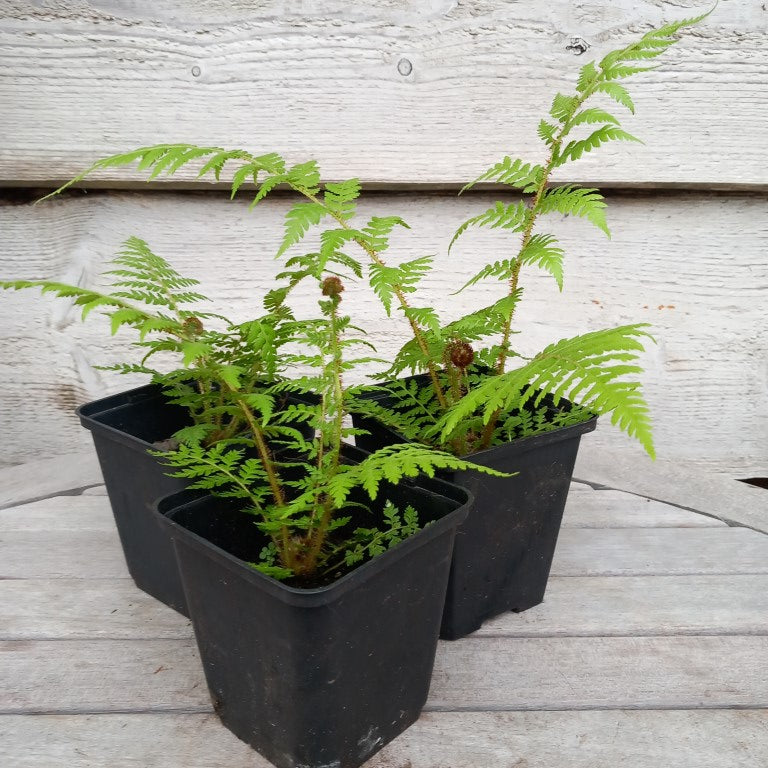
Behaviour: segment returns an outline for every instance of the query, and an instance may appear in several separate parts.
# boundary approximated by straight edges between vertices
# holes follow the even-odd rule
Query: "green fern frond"
[[[381,263],[372,263],[369,267],[369,280],[371,286],[385,308],[387,315],[391,315],[391,306],[397,290],[403,293],[411,293],[415,291],[417,285],[430,270],[432,266],[433,256],[424,256],[401,264],[397,266],[388,266]]]
[[[446,440],[462,421],[470,417],[478,410],[482,410],[484,421],[488,422],[495,413],[521,409],[534,395],[536,406],[545,395],[551,395],[556,406],[561,398],[566,398],[598,414],[611,415],[612,422],[639,441],[652,457],[654,452],[648,407],[642,397],[640,383],[625,378],[643,372],[635,362],[644,348],[643,340],[652,338],[646,330],[647,324],[637,324],[588,333],[550,345],[521,368],[488,379],[474,388],[444,415],[433,431]]]
[[[458,289],[455,293],[460,293],[468,287],[476,284],[484,279],[493,278],[508,280],[512,276],[517,260],[515,259],[506,259],[494,262],[485,266],[465,283],[462,287]]]
[[[410,229],[410,227],[402,218],[395,216],[388,217],[372,217],[362,230],[365,236],[365,241],[369,248],[379,253],[385,252],[389,245],[389,237],[396,226]]]
[[[608,81],[598,83],[594,88],[595,92],[604,93],[618,103],[627,108],[630,112],[634,114],[635,110],[634,102],[625,87],[617,83]]]
[[[388,446],[370,455],[360,463],[355,465],[347,465],[329,482],[328,491],[337,507],[342,506],[353,489],[360,487],[372,498],[376,498],[381,483],[386,482],[395,484],[406,478],[425,474],[432,478],[438,470],[451,470],[455,471],[476,470],[497,477],[509,477],[509,473],[503,473],[489,468],[480,466],[446,453],[415,444],[409,443]]]
[[[520,253],[519,258],[522,263],[538,266],[551,274],[557,283],[559,290],[563,290],[563,262],[564,250],[552,243],[557,243],[553,236],[545,234],[533,234]]]
[[[537,188],[544,170],[540,165],[524,163],[520,160],[506,156],[473,181],[464,186],[458,194],[462,194],[480,182],[493,181],[520,189],[524,192],[533,192]]]
[[[354,201],[359,197],[361,189],[360,183],[358,179],[350,179],[345,181],[334,183],[330,182],[325,185],[324,196],[324,201],[327,207],[335,214],[347,222],[355,214],[355,208]]]
[[[675,21],[649,31],[638,40],[623,48],[610,53],[601,60],[600,67],[605,72],[612,72],[620,62],[633,61],[658,57],[677,41],[675,35],[683,28],[698,24],[710,15],[715,10],[716,4],[707,12],[698,16]]]
[[[456,231],[448,247],[449,252],[458,238],[472,226],[509,229],[513,231],[522,231],[526,224],[529,211],[523,201],[506,205],[499,200],[493,206],[482,213],[465,221]]]
[[[569,120],[573,113],[579,107],[579,99],[574,96],[570,96],[559,93],[557,93],[554,98],[549,114],[560,123],[565,125]]]
[[[643,143],[641,140],[614,125],[605,125],[591,133],[587,138],[570,142],[559,152],[554,166],[560,166],[572,160],[577,160],[585,153],[589,152],[607,142],[616,140]]]
[[[550,147],[555,143],[557,131],[557,127],[546,120],[542,119],[539,123],[537,130],[538,135],[547,146]]]
[[[300,241],[311,227],[319,224],[328,213],[327,209],[318,203],[310,202],[302,202],[294,204],[285,216],[285,234],[277,253],[278,258],[289,248]]]
[[[603,109],[595,108],[587,108],[575,114],[569,122],[569,127],[574,127],[583,124],[592,124],[599,123],[619,125],[618,119]]]
[[[566,215],[574,215],[585,218],[601,230],[610,238],[610,232],[605,217],[605,211],[606,205],[603,197],[596,189],[576,187],[569,185],[549,189],[542,195],[536,212],[541,215],[556,212]]]

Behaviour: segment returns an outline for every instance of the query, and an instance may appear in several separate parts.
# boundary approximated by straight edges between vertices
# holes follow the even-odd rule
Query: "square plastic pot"
[[[408,482],[384,488],[384,497],[399,505],[414,504],[422,522],[433,521],[418,533],[324,588],[293,589],[256,571],[246,563],[257,560],[265,541],[250,515],[241,512],[238,503],[186,491],[161,501],[157,507],[174,539],[193,626],[214,707],[225,726],[280,768],[318,767],[356,768],[417,719],[428,695],[456,528],[466,515],[470,496],[464,489],[429,480],[423,488]]]
[[[517,475],[509,478],[496,478],[472,471],[444,473],[440,476],[471,491],[475,503],[457,533],[441,630],[443,639],[459,639],[477,630],[485,620],[506,611],[522,612],[543,602],[581,436],[595,429],[597,416],[585,422],[503,444],[468,455],[467,459],[478,464]],[[371,452],[390,444],[405,442],[403,437],[377,420],[353,414],[353,425],[370,433],[355,437],[357,446]],[[385,393],[374,395],[385,406],[389,398]],[[422,374],[413,378],[428,387],[428,379]]]
[[[172,470],[148,452],[154,449],[153,443],[165,440],[182,427],[192,424],[187,409],[169,403],[159,385],[151,384],[88,403],[77,409],[81,424],[91,432],[129,572],[138,588],[186,616],[188,611],[173,547],[166,528],[160,524],[154,512],[155,503],[160,498],[185,489],[190,481],[166,475]],[[297,429],[307,432],[306,424],[296,424]],[[288,401],[299,402],[296,396],[288,396]],[[312,402],[310,397],[301,397],[301,402]]]
[[[183,490],[188,482],[165,474],[168,469],[149,453],[155,441],[166,440],[177,430],[191,423],[186,409],[168,403],[159,386],[151,384],[92,402],[82,406],[77,411],[82,425],[90,430],[102,472],[129,573],[139,588],[184,615],[188,615],[185,598],[172,544],[167,532],[159,523],[154,513],[154,504],[161,497]]]

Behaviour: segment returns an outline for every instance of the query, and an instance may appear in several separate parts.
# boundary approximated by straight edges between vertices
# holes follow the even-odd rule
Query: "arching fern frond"
[[[459,193],[460,195],[482,181],[493,181],[517,188],[525,192],[533,192],[537,187],[544,169],[539,165],[522,163],[523,161],[506,156],[499,162],[495,164],[473,181],[464,186]]]
[[[447,412],[434,429],[434,434],[440,434],[442,440],[448,440],[460,423],[481,409],[486,424],[496,414],[520,409],[533,397],[537,406],[547,393],[554,398],[555,405],[564,397],[598,414],[611,415],[611,421],[640,442],[650,455],[655,456],[648,407],[643,399],[639,382],[626,379],[643,371],[635,362],[644,349],[644,339],[652,339],[644,323],[588,333],[549,345],[524,366],[510,372],[492,377],[475,387]]]
[[[560,166],[570,161],[579,159],[582,155],[599,147],[609,141],[627,141],[643,143],[641,140],[614,125],[605,125],[592,132],[586,139],[570,141],[558,154],[554,164]]]
[[[449,245],[449,253],[456,240],[472,226],[508,229],[514,231],[522,231],[527,223],[529,210],[523,201],[506,205],[499,200],[493,206],[482,213],[465,221],[456,231]]]
[[[585,218],[610,237],[610,232],[605,217],[605,210],[606,206],[603,196],[595,189],[578,187],[567,185],[547,190],[542,194],[537,210],[538,215],[543,215],[554,212],[566,215],[574,215]]]
[[[417,285],[431,269],[433,256],[424,256],[401,264],[397,266],[389,266],[379,263],[372,263],[369,268],[370,284],[382,303],[388,315],[392,314],[391,309],[396,290],[406,293],[411,293],[415,291]]]
[[[343,466],[338,474],[330,480],[328,490],[330,496],[338,507],[342,506],[353,489],[362,487],[371,498],[376,498],[381,482],[397,483],[406,478],[424,474],[433,478],[437,470],[474,470],[498,477],[510,477],[509,473],[503,473],[487,467],[482,467],[471,462],[441,451],[434,450],[418,444],[407,443],[392,445],[381,449],[370,455],[359,464]]]
[[[559,289],[563,290],[563,261],[564,253],[563,249],[555,245],[556,241],[553,235],[543,234],[534,234],[522,249],[519,256],[520,261],[525,264],[536,265],[548,272],[554,277]]]

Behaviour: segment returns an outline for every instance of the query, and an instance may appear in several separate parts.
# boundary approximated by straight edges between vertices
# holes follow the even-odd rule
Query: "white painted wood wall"
[[[134,233],[202,284],[225,313],[243,319],[256,312],[269,281],[286,200],[279,198],[248,214],[246,197],[230,203],[223,191],[187,176],[147,187],[131,172],[100,175],[79,191],[34,208],[29,201],[102,155],[164,141],[187,141],[280,152],[295,160],[317,157],[329,179],[358,175],[370,192],[362,206],[364,213],[401,214],[414,228],[394,241],[398,258],[436,253],[439,267],[427,292],[449,318],[485,294],[486,286],[454,298],[450,295],[485,259],[503,257],[506,240],[487,232],[469,237],[448,258],[445,248],[457,224],[499,195],[484,190],[457,199],[457,187],[506,153],[542,159],[535,128],[556,90],[570,88],[579,66],[664,21],[692,15],[707,5],[693,0],[518,0],[392,0],[297,2],[98,0],[87,2],[0,0],[0,277],[57,278],[91,286],[121,242]],[[520,320],[526,352],[565,335],[621,323],[649,321],[660,341],[647,355],[646,391],[654,410],[659,456],[737,476],[768,475],[768,14],[760,0],[722,0],[710,18],[670,51],[659,70],[636,77],[631,86],[638,114],[625,123],[646,145],[616,145],[588,155],[558,180],[602,184],[608,199],[612,241],[578,220],[552,222],[567,251],[565,293],[559,296],[551,279],[528,270]],[[67,303],[27,293],[0,295],[0,433],[4,438],[0,466],[56,455],[87,445],[88,439],[71,412],[75,405],[135,383],[93,368],[119,359],[129,337],[110,339],[104,322],[95,317],[83,326]],[[402,330],[366,298],[353,299],[347,305],[365,313],[367,324],[384,357],[395,349]],[[592,437],[608,451],[639,451],[608,427]]]

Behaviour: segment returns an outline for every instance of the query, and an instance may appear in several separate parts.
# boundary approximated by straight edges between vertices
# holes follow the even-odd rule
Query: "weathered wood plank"
[[[98,638],[119,639],[191,639],[192,631],[189,620],[138,589],[130,579],[103,579],[95,580],[58,578],[54,579],[21,579],[0,580],[0,615],[3,619],[0,629],[0,638],[10,640],[39,639],[94,639]]]
[[[0,682],[0,712],[81,712],[166,710],[189,711],[212,711],[194,639],[182,640],[120,641],[5,641],[0,643],[4,674]]]
[[[768,536],[751,530],[739,528],[663,529],[625,528],[621,529],[566,529],[561,532],[552,567],[552,574],[560,576],[608,576],[710,574],[768,573]]]
[[[12,531],[0,531],[0,579],[53,578],[81,578],[85,579],[112,578],[127,578],[128,573],[120,543],[115,531],[75,531],[67,530],[45,531]]]
[[[768,575],[695,576],[591,577],[552,577],[543,604],[521,614],[505,613],[485,623],[474,637],[626,636],[693,635],[768,635]],[[188,620],[137,589],[129,579],[21,579],[0,581],[0,639],[186,639],[193,635]]]
[[[91,450],[76,454],[59,456],[53,459],[29,460],[22,466],[17,465],[0,470],[0,508],[26,501],[103,482],[102,476],[95,453]],[[5,455],[5,462],[14,457],[12,451]],[[28,407],[33,407],[31,402]]]
[[[108,498],[104,496],[80,496],[59,496],[0,510],[0,531],[96,531],[109,532],[117,536],[115,525]]]
[[[572,483],[562,522],[563,527],[582,528],[664,527],[722,527],[726,525],[724,521],[640,496],[619,491],[605,490],[595,490],[587,485]]]
[[[591,638],[521,638],[511,641],[507,638],[471,638],[442,646],[436,661],[428,705],[429,709],[446,710],[617,708],[639,709],[668,708],[768,707],[768,666],[764,663],[768,650],[768,637],[715,637]]]
[[[592,491],[588,492],[571,491],[563,520],[563,527],[582,528],[665,527],[725,527],[725,523],[716,519],[626,493],[610,491]],[[114,531],[114,524],[108,499],[105,495],[60,496],[0,510],[0,530],[91,530]]]
[[[489,620],[476,632],[475,637],[506,636],[640,636],[701,634],[706,635],[768,635],[768,575],[696,575],[692,576],[569,577],[552,577],[549,582],[544,603],[520,614],[506,613]]]
[[[585,529],[571,528],[562,530],[551,573],[558,576],[601,576],[712,574],[768,574],[768,537],[750,530],[733,528],[667,529],[622,528],[618,529]],[[97,530],[63,530],[47,531],[11,530],[0,533],[0,578],[121,578],[127,574],[118,538],[114,532]]]
[[[461,185],[512,149],[526,156],[544,157],[535,129],[557,89],[572,89],[581,64],[625,44],[655,25],[702,10],[701,3],[620,2],[555,0],[549,3],[466,2],[322,3],[291,9],[278,0],[232,11],[230,2],[206,2],[204,12],[191,14],[186,4],[119,3],[95,0],[86,9],[60,1],[51,3],[13,2],[6,8],[0,27],[0,135],[6,137],[0,154],[0,180],[5,183],[41,183],[70,177],[100,155],[163,141],[194,141],[285,153],[296,159],[318,156],[330,177],[360,176],[366,183]],[[762,107],[768,95],[765,17],[757,0],[724,5],[668,55],[662,69],[639,77],[633,90],[638,114],[626,126],[646,141],[646,147],[615,146],[586,157],[566,178],[600,183],[728,186],[765,184],[764,166],[744,158],[747,145],[752,159],[764,157],[768,150]],[[108,184],[126,176],[109,175]]]
[[[484,710],[704,708],[739,707],[768,708],[768,669],[763,662],[768,651],[768,637],[730,637],[582,638],[480,638],[443,644],[439,647],[427,710]],[[0,641],[4,674],[0,682],[0,713],[83,713],[139,711],[211,711],[195,644],[189,640],[114,641],[110,640],[72,641]]]
[[[428,713],[365,765],[369,768],[473,768],[502,765],[512,768],[614,768],[618,764],[639,768],[736,768],[764,768],[764,758],[768,745],[768,713],[762,710],[658,711],[597,711],[566,712]],[[91,768],[108,765],[112,768],[183,768],[190,766],[210,768],[270,768],[270,764],[224,728],[213,715],[201,714],[112,714],[83,716],[0,716],[0,738],[13,768]]]
[[[552,220],[552,229],[566,248],[566,290],[561,296],[551,278],[532,269],[523,274],[526,296],[519,309],[521,353],[531,354],[557,338],[632,321],[650,321],[659,343],[647,353],[645,385],[654,416],[658,454],[671,460],[687,459],[708,468],[760,472],[768,423],[768,393],[754,366],[755,355],[768,354],[768,307],[762,299],[762,285],[768,283],[768,261],[757,257],[768,249],[768,201],[762,197],[692,195],[609,197],[609,217],[615,234],[608,244],[584,222]],[[215,299],[215,308],[241,321],[251,316],[278,267],[271,258],[279,243],[286,203],[278,199],[249,215],[243,202],[231,203],[219,196],[97,194],[34,206],[0,206],[0,276],[48,277],[91,285],[127,235],[140,235],[181,270],[201,280],[203,292]],[[128,331],[110,339],[106,323],[94,316],[84,326],[67,303],[22,292],[0,295],[0,340],[13,354],[13,363],[4,367],[4,392],[0,404],[0,433],[8,435],[0,462],[15,462],[89,448],[90,439],[71,412],[78,403],[144,382],[93,369],[128,355]],[[444,256],[452,232],[467,215],[495,199],[484,195],[458,199],[429,196],[376,195],[361,206],[361,215],[405,215],[412,229],[397,233],[392,245],[392,259],[437,253],[437,274],[427,282],[419,300],[442,308],[446,321],[488,299],[489,286],[472,287],[458,296],[448,297],[508,242],[496,232],[479,232],[457,245],[452,257]],[[400,318],[388,319],[366,290],[346,292],[345,303],[387,360],[408,335]],[[618,450],[630,450],[629,440],[606,424],[582,440],[582,451],[595,444],[612,460]],[[714,443],[710,436],[711,418],[697,418],[679,403],[695,403],[694,413],[715,414],[730,427]],[[314,298],[308,288],[295,296],[301,311],[311,311]],[[739,232],[741,246],[734,251],[731,232]],[[680,264],[680,277],[670,275],[669,264]],[[728,253],[729,269],[722,270],[723,253]]]
[[[606,452],[599,446],[585,439],[581,446],[575,469],[575,476],[653,498],[665,500],[717,516],[768,533],[768,492],[764,489],[738,482],[734,478],[750,476],[749,472],[734,473],[725,460],[722,465],[712,464],[712,471],[705,471],[693,461],[672,461],[670,456],[654,462],[630,445],[625,445],[622,451]],[[768,476],[764,451],[762,455],[756,454],[756,465],[751,475]]]

